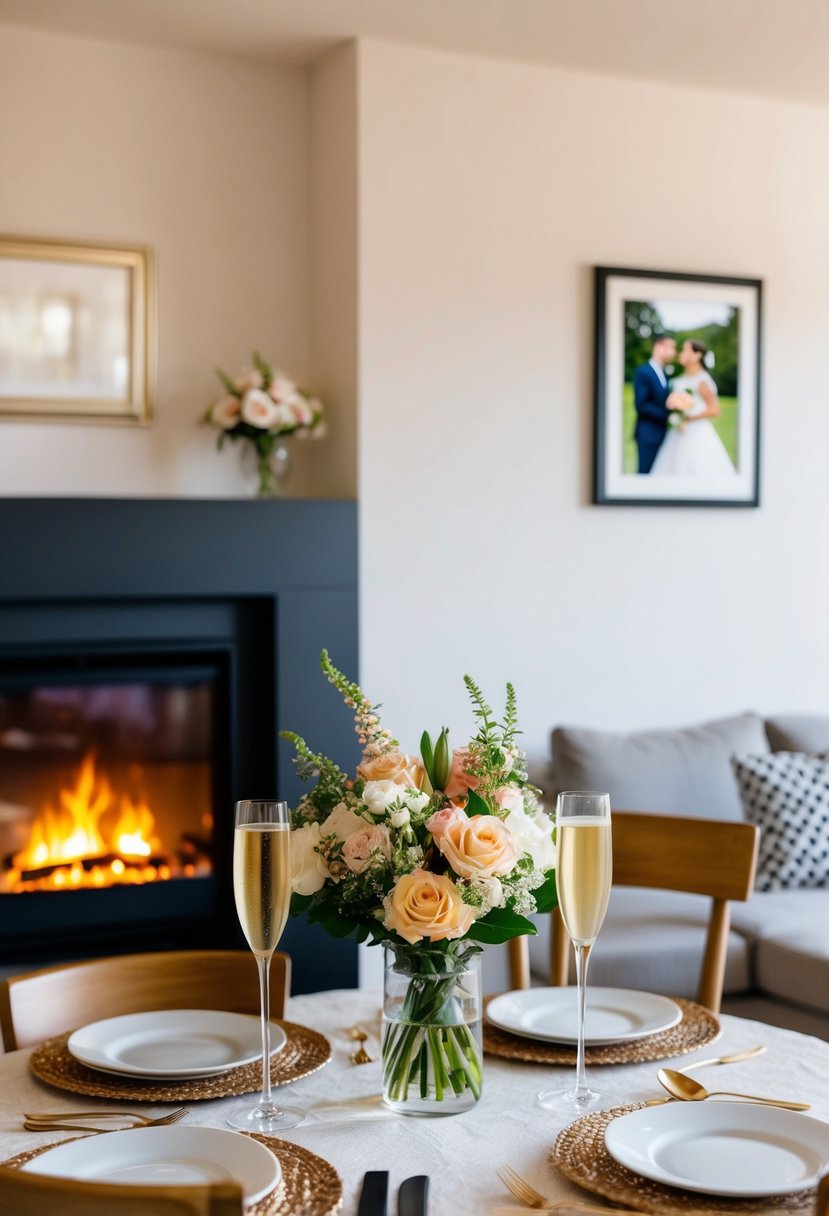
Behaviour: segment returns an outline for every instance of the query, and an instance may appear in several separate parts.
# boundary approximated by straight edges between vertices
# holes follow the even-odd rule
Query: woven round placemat
[[[586,1190],[638,1210],[661,1215],[675,1213],[685,1216],[749,1216],[753,1213],[795,1213],[813,1211],[816,1192],[811,1189],[788,1195],[748,1199],[703,1195],[672,1187],[641,1177],[615,1161],[606,1148],[604,1138],[605,1127],[617,1116],[642,1108],[643,1103],[634,1103],[588,1114],[573,1122],[558,1135],[550,1154],[551,1161],[565,1176]]]
[[[245,1209],[245,1216],[332,1216],[341,1208],[343,1197],[342,1181],[334,1168],[325,1160],[305,1148],[287,1141],[253,1133],[247,1133],[271,1150],[278,1159],[282,1168],[282,1180],[279,1186],[257,1203]],[[3,1162],[5,1167],[18,1168],[59,1144],[70,1140],[62,1140],[21,1153]],[[75,1141],[84,1137],[71,1137]]]
[[[123,1098],[131,1101],[168,1102],[207,1100],[255,1092],[261,1088],[262,1066],[260,1060],[217,1076],[173,1082],[168,1080],[158,1082],[98,1072],[83,1065],[70,1054],[67,1048],[68,1033],[46,1041],[35,1049],[30,1057],[30,1069],[36,1077],[54,1087],[90,1096],[111,1099]],[[324,1036],[310,1029],[291,1022],[278,1021],[288,1037],[286,1045],[271,1058],[271,1080],[273,1085],[286,1084],[316,1072],[331,1058],[331,1045]]]
[[[692,1051],[714,1042],[721,1035],[721,1026],[718,1018],[708,1009],[692,1001],[679,998],[673,998],[682,1011],[682,1018],[676,1025],[658,1033],[634,1041],[585,1048],[585,1060],[588,1065],[630,1064],[672,1058]],[[483,1044],[485,1053],[514,1061],[552,1065],[576,1065],[576,1047],[530,1039],[512,1034],[488,1022],[485,1017],[483,1025]]]

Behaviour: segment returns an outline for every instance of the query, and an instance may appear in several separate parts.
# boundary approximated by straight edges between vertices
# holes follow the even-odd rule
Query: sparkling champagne
[[[253,823],[235,827],[233,869],[235,902],[239,920],[250,948],[257,956],[268,956],[273,952],[281,937],[288,915],[291,895],[290,832],[288,826],[265,823]]]
[[[612,876],[612,849],[610,820],[573,816],[559,821],[557,828],[557,887],[560,910],[569,935],[576,946],[592,945],[602,927],[610,895]]]

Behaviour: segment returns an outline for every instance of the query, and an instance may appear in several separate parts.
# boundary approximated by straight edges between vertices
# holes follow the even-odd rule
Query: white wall
[[[218,364],[235,373],[256,346],[302,378],[309,374],[308,235],[308,80],[302,69],[258,68],[234,59],[56,36],[0,25],[0,232],[152,245],[156,251],[158,268],[159,372],[156,420],[150,428],[0,422],[0,494],[218,495],[248,493],[237,449],[215,453],[215,434],[197,425],[205,406],[219,391],[212,369]],[[302,468],[293,488],[302,489]]]
[[[497,702],[505,679],[516,681],[530,758],[547,757],[549,727],[560,720],[617,728],[688,721],[743,708],[826,710],[829,664],[826,464],[829,445],[825,350],[829,321],[829,112],[369,42],[360,45],[360,473],[362,581],[362,682],[397,734],[414,746],[423,726],[470,728],[460,676],[471,671]],[[597,263],[764,277],[766,284],[765,399],[762,510],[596,508],[589,505],[591,424],[591,271]]]

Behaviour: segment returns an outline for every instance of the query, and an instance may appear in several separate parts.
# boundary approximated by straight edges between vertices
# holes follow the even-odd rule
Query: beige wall
[[[212,369],[218,363],[234,373],[256,346],[302,378],[309,376],[308,221],[308,80],[303,70],[252,67],[234,59],[48,35],[0,25],[0,231],[89,240],[144,243],[155,247],[158,266],[159,365],[157,419],[149,429],[39,424],[0,423],[0,490],[3,494],[228,495],[248,492],[237,450],[215,453],[215,435],[196,423],[217,388]],[[293,489],[302,490],[301,468]]]
[[[311,182],[311,360],[315,389],[328,406],[328,439],[309,452],[309,490],[318,497],[356,497],[358,370],[358,198],[357,47],[353,42],[329,53],[314,66],[311,76],[311,121],[310,144]]]
[[[506,678],[516,681],[530,756],[546,756],[548,727],[561,719],[618,728],[686,721],[743,708],[825,710],[829,671],[826,457],[829,446],[825,351],[829,320],[829,112],[368,42],[360,46],[360,441],[362,680],[397,735],[414,745],[423,726],[472,725],[459,678],[469,670],[496,700]],[[596,508],[589,505],[591,406],[591,271],[595,263],[757,276],[766,279],[765,413],[762,510]]]

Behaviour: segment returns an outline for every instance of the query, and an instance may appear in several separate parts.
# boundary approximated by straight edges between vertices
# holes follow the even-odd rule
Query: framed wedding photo
[[[595,380],[594,503],[602,505],[650,505],[756,507],[759,503],[762,298],[761,280],[597,266],[595,270]]]
[[[151,421],[155,370],[153,261],[150,249],[128,246],[112,247],[16,237],[0,237],[0,418],[143,424]]]

